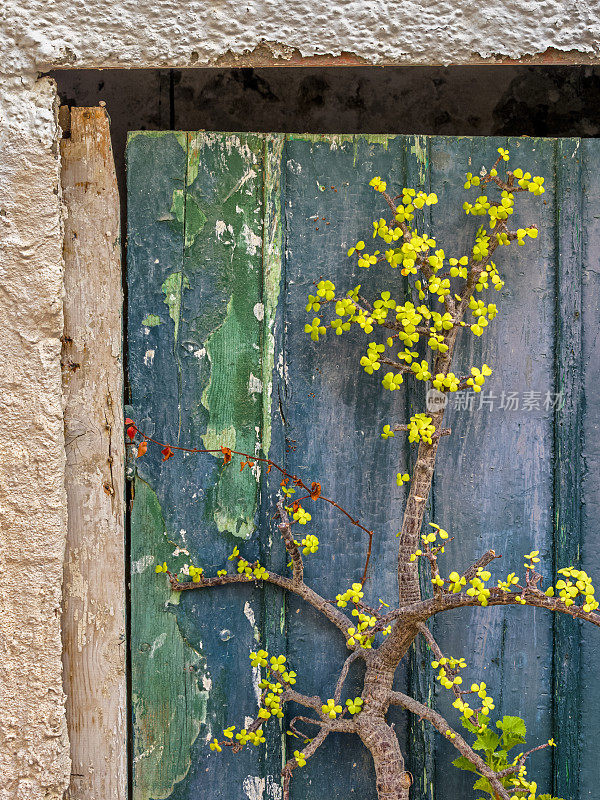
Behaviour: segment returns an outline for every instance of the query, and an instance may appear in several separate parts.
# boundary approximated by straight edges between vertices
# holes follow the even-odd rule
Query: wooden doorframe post
[[[68,514],[68,528],[65,558],[62,619],[64,686],[72,765],[68,800],[127,800],[126,728],[127,724],[125,604],[124,479],[121,245],[120,238],[120,205],[110,137],[109,120],[104,108],[61,109],[61,124],[67,130],[61,142],[61,179],[65,211],[64,236],[64,331],[62,357],[66,460],[65,474]]]

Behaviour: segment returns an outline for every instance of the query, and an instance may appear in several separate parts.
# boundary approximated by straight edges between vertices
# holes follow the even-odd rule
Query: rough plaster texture
[[[462,0],[408,0],[404,3],[330,0],[317,4],[302,0],[190,1],[172,0],[5,0],[0,9],[0,270],[0,358],[0,620],[0,800],[52,800],[61,797],[68,780],[69,764],[61,683],[60,603],[65,527],[64,466],[59,339],[62,331],[62,236],[53,84],[36,76],[40,71],[68,67],[183,67],[204,64],[297,64],[301,57],[335,56],[340,63],[393,64],[458,64],[505,58],[596,62],[600,51],[600,9],[593,0]]]
[[[70,771],[61,680],[61,644],[59,620],[65,536],[66,508],[63,480],[64,460],[60,362],[62,323],[62,229],[58,188],[57,128],[53,107],[55,91],[48,78],[33,83],[6,79],[1,82],[3,105],[0,109],[0,353],[0,646],[0,800],[59,800]]]
[[[468,63],[478,58],[533,56],[550,50],[596,56],[600,47],[599,9],[594,0],[461,0],[407,0],[403,3],[368,0],[325,0],[319,4],[301,0],[217,0],[205,1],[157,0],[32,0],[6,0],[2,9],[5,58],[14,70],[47,69],[57,66],[185,66],[212,63],[257,51],[285,60],[295,56],[350,55],[370,63]]]

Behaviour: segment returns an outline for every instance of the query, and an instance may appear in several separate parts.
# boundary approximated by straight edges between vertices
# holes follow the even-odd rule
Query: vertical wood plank
[[[486,362],[495,370],[470,410],[457,406],[455,398],[450,398],[447,420],[453,434],[440,443],[434,490],[435,521],[456,536],[443,557],[442,570],[464,569],[490,547],[504,557],[493,566],[493,580],[512,571],[523,576],[523,555],[534,548],[541,552],[543,574],[551,575],[553,555],[553,410],[544,410],[544,395],[554,389],[554,323],[555,203],[553,179],[554,145],[551,140],[444,138],[432,139],[431,182],[436,188],[441,202],[433,210],[433,225],[449,255],[461,256],[471,250],[476,224],[461,210],[465,195],[462,185],[467,170],[477,173],[495,161],[498,146],[509,147],[512,167],[522,166],[547,178],[544,198],[520,196],[515,221],[538,224],[540,236],[526,247],[501,252],[495,260],[506,282],[502,292],[485,295],[498,304],[498,315],[479,340],[466,330],[458,336],[455,374],[467,374],[471,366]],[[528,608],[465,609],[436,618],[436,636],[446,654],[467,659],[464,681],[484,680],[496,702],[495,715],[516,714],[524,717],[532,746],[552,736],[552,618],[540,610]],[[472,792],[472,776],[450,766],[456,751],[438,738],[436,750],[436,800],[452,800]],[[550,756],[547,751],[533,759],[528,772],[542,787],[552,787]],[[450,693],[438,686],[436,704],[449,720],[457,719]],[[505,397],[515,391],[519,399],[519,409],[508,410]],[[536,408],[525,405],[526,392],[538,392]]]
[[[581,185],[582,205],[581,250],[583,266],[582,299],[583,368],[584,396],[582,415],[583,446],[581,463],[582,471],[582,532],[581,565],[591,577],[597,592],[600,585],[600,480],[600,403],[598,399],[598,387],[600,383],[600,350],[598,346],[600,307],[600,140],[582,140],[573,160],[581,160]],[[599,771],[597,749],[594,743],[600,739],[600,695],[597,678],[600,659],[600,635],[597,629],[587,625],[581,630],[581,723],[579,743],[580,749],[580,775],[579,800],[595,800],[598,796]]]
[[[70,136],[61,142],[63,196],[67,212],[64,237],[65,327],[63,354],[63,386],[65,398],[66,484],[68,511],[68,532],[65,560],[62,626],[64,646],[64,686],[67,697],[67,718],[72,760],[72,775],[68,795],[71,800],[125,800],[127,795],[125,642],[123,414],[122,397],[122,297],[120,243],[120,208],[107,113],[101,108],[73,108],[71,113]]]
[[[334,497],[375,531],[369,578],[365,588],[367,601],[377,605],[379,597],[391,604],[398,598],[395,571],[397,538],[406,489],[394,486],[397,471],[406,468],[404,439],[381,440],[382,425],[404,418],[404,393],[383,392],[379,376],[365,374],[359,363],[370,338],[354,331],[314,344],[304,332],[304,324],[313,317],[305,312],[307,294],[314,293],[313,282],[321,277],[333,279],[341,294],[360,283],[366,296],[377,297],[379,292],[390,287],[399,303],[405,301],[402,276],[382,270],[362,270],[346,257],[347,248],[361,238],[370,241],[372,221],[387,212],[383,203],[367,184],[374,175],[385,176],[391,186],[404,185],[406,137],[357,135],[339,136],[289,135],[285,156],[285,234],[286,252],[285,313],[286,333],[284,357],[287,391],[283,410],[286,421],[287,468],[307,480],[319,480],[327,496]],[[376,796],[371,755],[356,738],[333,734],[292,781],[292,797],[303,800],[346,800],[353,797],[370,800]],[[347,652],[343,638],[305,604],[288,597],[288,650],[291,663],[299,666],[299,684],[304,692],[330,698]],[[365,534],[347,524],[337,511],[318,503],[311,505],[312,525],[320,540],[319,553],[306,559],[305,576],[326,597],[333,597],[361,577],[366,550]],[[342,698],[354,697],[360,686],[360,668],[351,670]],[[405,752],[407,741],[405,715],[390,713]],[[406,689],[405,670],[398,670],[398,688]]]
[[[556,313],[555,350],[555,392],[562,397],[555,410],[554,435],[554,570],[571,565],[579,566],[581,555],[581,514],[582,492],[581,474],[582,404],[583,385],[582,372],[582,313],[581,302],[582,280],[582,173],[580,149],[581,141],[576,139],[562,139],[555,142],[556,228]],[[557,745],[553,753],[554,793],[561,798],[579,797],[581,654],[581,623],[557,614],[554,618],[553,732]]]
[[[262,453],[280,462],[285,448],[285,424],[280,409],[285,407],[285,380],[277,366],[283,359],[284,317],[280,297],[284,271],[282,209],[284,203],[283,164],[285,153],[286,138],[283,133],[264,136],[263,158],[262,308],[263,320],[261,335],[262,384]],[[261,562],[280,574],[287,574],[287,553],[273,521],[273,512],[278,498],[281,476],[275,469],[268,475],[264,470],[261,479],[261,498],[258,525]],[[270,653],[288,655],[286,614],[287,610],[287,596],[275,587],[264,584],[261,600],[261,645]],[[273,720],[264,729],[266,745],[263,751],[262,773],[266,781],[266,800],[279,800],[281,766],[286,757],[288,739],[284,720]]]
[[[415,800],[433,800],[434,795],[435,757],[436,732],[429,723],[410,715],[408,719],[409,730],[408,767],[413,776],[414,782],[412,790]],[[432,657],[430,648],[420,635],[415,641],[410,653],[410,693],[421,702],[433,707],[435,686],[431,665]],[[432,137],[416,136],[406,138],[406,187],[417,190],[432,191],[431,180],[430,158]],[[422,412],[425,408],[426,388],[422,382],[407,379],[405,388],[406,402],[404,418],[398,421],[404,423],[413,414]],[[423,598],[431,596],[431,585],[428,565],[422,562],[419,566],[421,593]],[[427,232],[435,238],[439,232],[432,227],[431,207],[425,206],[422,214]],[[429,498],[424,525],[435,519],[434,498],[436,492],[432,491]],[[412,472],[417,448],[411,445],[406,438],[405,443]],[[437,311],[439,304],[436,299],[428,298],[429,306]],[[432,620],[430,627],[435,626]]]
[[[129,187],[129,344],[132,403],[141,428],[184,446],[228,445],[246,452],[269,451],[274,325],[278,301],[281,248],[280,212],[278,206],[280,144],[252,134],[138,134],[131,137],[128,149]],[[223,759],[227,760],[225,785],[242,797],[256,786],[266,786],[266,797],[276,800],[281,760],[276,740],[268,758],[258,749],[245,750],[234,758],[228,750],[220,757],[208,749],[207,742],[224,728],[256,713],[255,686],[248,657],[259,641],[280,639],[282,597],[267,598],[254,586],[228,587],[218,591],[171,596],[153,569],[157,560],[166,560],[177,569],[190,560],[212,573],[224,565],[235,544],[252,560],[271,547],[271,508],[259,508],[260,492],[268,489],[264,474],[222,468],[222,459],[209,455],[175,458],[166,463],[150,458],[138,462],[132,525],[132,636],[136,798],[218,796],[223,788]]]
[[[133,797],[137,800],[168,796],[176,782],[186,773],[190,764],[190,745],[197,738],[206,703],[199,682],[204,666],[201,653],[186,643],[178,625],[168,586],[155,579],[154,564],[171,559],[174,547],[168,526],[169,519],[159,495],[160,470],[156,482],[139,466],[134,486],[131,522],[131,615],[133,762]],[[181,284],[184,247],[183,227],[174,210],[174,197],[183,196],[187,164],[187,141],[185,135],[163,134],[130,134],[127,151],[128,191],[128,335],[130,392],[137,422],[150,436],[156,429],[170,434],[177,426],[178,372],[173,358],[178,320],[177,283]],[[162,401],[159,408],[154,396],[160,385]]]

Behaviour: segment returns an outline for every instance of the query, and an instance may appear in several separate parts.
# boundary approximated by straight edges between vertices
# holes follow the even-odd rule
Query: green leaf
[[[482,790],[487,792],[493,796],[493,790],[491,785],[488,779],[481,776],[475,783],[473,788],[476,790]]]
[[[452,764],[456,767],[464,771],[477,772],[475,765],[468,759],[464,756],[461,756],[452,761]]]
[[[525,742],[526,726],[522,718],[514,716],[504,716],[502,720],[497,721],[496,726],[503,731],[502,742],[504,748],[508,751],[517,744],[522,744]]]
[[[464,728],[470,732],[476,734],[478,731],[478,729],[467,717],[463,716],[461,718],[461,723]]]
[[[480,733],[472,746],[474,750],[483,750],[492,753],[496,750],[500,741],[500,737],[487,728],[482,732]]]

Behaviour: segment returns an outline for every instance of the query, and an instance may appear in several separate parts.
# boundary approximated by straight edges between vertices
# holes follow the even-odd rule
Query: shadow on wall
[[[454,135],[600,136],[600,67],[580,66],[476,66],[472,67],[386,67],[147,70],[73,70],[53,72],[62,102],[69,105],[95,105],[104,99],[111,119],[111,129],[119,179],[123,179],[123,159],[127,130],[160,129],[235,131],[407,133]]]

